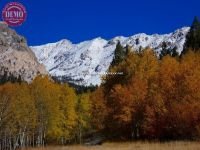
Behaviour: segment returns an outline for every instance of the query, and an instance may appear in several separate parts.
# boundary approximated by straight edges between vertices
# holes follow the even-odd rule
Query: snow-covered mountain
[[[84,86],[93,85],[97,85],[101,84],[101,77],[108,69],[113,58],[115,48],[118,41],[124,46],[128,45],[133,47],[134,50],[137,50],[141,48],[150,47],[154,49],[158,55],[162,49],[163,42],[165,42],[168,48],[172,48],[176,47],[179,54],[183,50],[183,46],[185,42],[185,37],[189,30],[189,27],[184,27],[179,29],[172,33],[168,34],[161,35],[157,34],[152,35],[148,35],[144,33],[137,34],[130,37],[126,37],[120,36],[114,38],[110,40],[106,40],[101,38],[100,37],[89,41],[85,41],[77,44],[74,44],[67,40],[62,40],[55,43],[51,43],[39,46],[32,46],[31,48],[35,54],[38,59],[40,63],[44,64],[46,68],[52,76],[56,77],[61,80],[79,85],[86,85]]]

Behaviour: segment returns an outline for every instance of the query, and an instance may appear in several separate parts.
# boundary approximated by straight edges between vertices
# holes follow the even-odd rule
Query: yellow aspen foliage
[[[90,93],[85,93],[78,95],[78,96],[76,104],[77,119],[76,122],[77,123],[75,131],[77,139],[80,142],[78,143],[82,143],[82,139],[84,135],[84,134],[87,130],[91,129],[90,123],[91,121],[91,108],[92,106],[90,98]]]
[[[25,132],[27,129],[32,131],[28,131],[30,132],[34,131],[34,130],[36,126],[36,113],[37,113],[33,99],[30,94],[30,90],[28,86],[29,85],[25,83],[17,84],[17,83],[13,85],[13,87],[15,90],[12,96],[12,108],[11,108],[13,111],[13,121],[12,119],[13,127],[14,127],[20,131],[17,132]]]
[[[66,138],[64,139],[68,139],[72,138],[74,129],[76,125],[77,116],[76,109],[76,103],[77,97],[74,90],[67,85],[61,85],[60,88],[60,94],[59,99],[60,105],[60,109],[62,112],[61,123],[62,133],[62,137]]]
[[[12,123],[13,120],[12,119],[14,113],[13,112],[12,105],[13,107],[12,102],[13,94],[14,94],[16,90],[12,84],[11,83],[7,83],[5,84],[0,86],[0,133],[4,132],[2,131],[10,130],[11,132],[15,132],[15,130]]]

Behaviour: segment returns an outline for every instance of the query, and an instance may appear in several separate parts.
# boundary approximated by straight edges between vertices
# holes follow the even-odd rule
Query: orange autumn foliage
[[[113,138],[131,138],[164,139],[194,139],[200,137],[200,108],[200,53],[189,52],[181,58],[174,58],[170,56],[165,56],[160,61],[150,49],[147,49],[141,52],[133,52],[128,55],[126,59],[116,66],[110,68],[111,71],[119,72],[123,72],[124,76],[117,76],[111,77],[107,75],[104,79],[104,83],[102,87],[104,92],[104,99],[106,107],[108,111],[105,122],[105,128],[109,133],[113,134]]]

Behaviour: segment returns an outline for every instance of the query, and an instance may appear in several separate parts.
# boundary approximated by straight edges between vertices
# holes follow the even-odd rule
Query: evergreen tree
[[[123,47],[120,43],[119,41],[116,46],[116,48],[114,54],[114,58],[111,64],[114,65],[116,65],[123,61],[124,57],[125,59],[126,53],[126,52]]]
[[[171,54],[171,56],[174,57],[179,56],[178,52],[177,51],[177,47],[176,46],[172,49]]]
[[[192,49],[194,51],[198,51],[200,47],[200,23],[198,17],[195,17],[189,32],[188,33],[186,37],[186,42],[184,46],[184,50],[183,50],[182,54],[184,54],[190,49]]]
[[[7,82],[7,78],[8,78],[7,76],[8,72],[7,71],[3,66],[0,70],[0,71],[4,73],[1,75],[0,76],[0,84],[3,84]]]
[[[130,55],[131,50],[131,46],[127,45],[125,49],[126,54],[125,52],[126,56],[128,56],[129,53]]]
[[[169,51],[168,51],[166,42],[163,42],[162,45],[162,50],[160,54],[160,58],[163,59],[161,58],[169,54]]]
[[[2,72],[2,74],[0,74],[0,84],[5,84],[6,82],[17,83],[21,83],[22,82],[22,78],[20,74],[18,77],[12,73],[8,71],[8,68],[6,68],[2,67],[1,69],[0,67],[0,72]]]
[[[164,56],[169,55],[173,57],[175,57],[179,55],[177,51],[177,47],[175,46],[172,50],[171,48],[167,48],[167,44],[168,43],[164,42],[162,44],[162,50],[160,54],[160,58],[161,60]]]
[[[22,78],[20,74],[17,79],[17,82],[20,83],[22,82]]]

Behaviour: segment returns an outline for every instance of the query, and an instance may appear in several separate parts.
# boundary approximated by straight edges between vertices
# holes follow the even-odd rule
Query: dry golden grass
[[[102,145],[98,146],[79,146],[79,145],[60,147],[49,147],[45,148],[29,149],[30,150],[200,150],[200,142],[177,142],[159,143],[139,142],[135,142],[131,143],[127,142],[128,143],[106,143]]]

